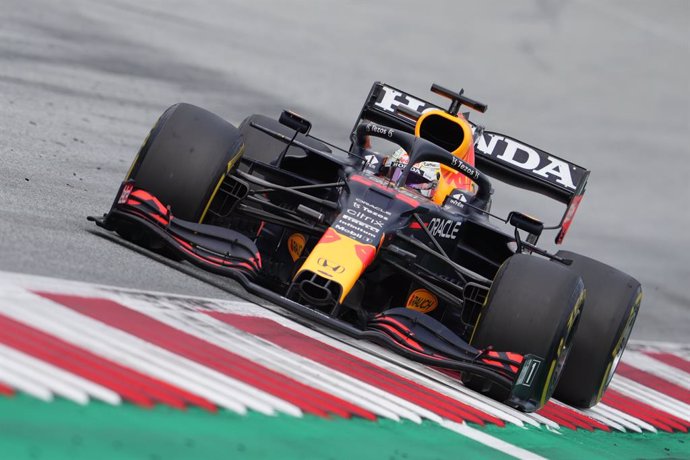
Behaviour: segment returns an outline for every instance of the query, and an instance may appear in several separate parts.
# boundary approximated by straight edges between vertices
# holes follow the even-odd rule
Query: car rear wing
[[[488,131],[468,120],[472,127],[475,139],[475,159],[477,168],[488,175],[506,183],[544,195],[567,205],[566,210],[559,224],[547,229],[560,229],[555,241],[559,245],[566,233],[583,195],[590,171],[583,167],[509,136],[496,132]],[[409,116],[410,112],[422,113],[427,110],[436,109],[456,114],[461,104],[483,111],[487,106],[462,96],[462,92],[455,94],[436,85],[432,85],[432,90],[451,99],[450,109],[446,109],[381,82],[375,82],[372,87],[353,129],[353,132],[362,120],[367,120],[394,128],[414,133],[415,120]]]

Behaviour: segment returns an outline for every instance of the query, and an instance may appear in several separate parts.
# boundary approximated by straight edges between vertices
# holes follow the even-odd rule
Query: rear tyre
[[[559,251],[556,255],[574,261],[569,267],[583,278],[586,291],[586,303],[578,329],[575,335],[571,352],[554,395],[559,400],[576,407],[589,408],[599,402],[609,384],[624,350],[633,327],[640,306],[642,295],[641,285],[637,280],[622,272],[600,262],[578,254],[566,251]]]
[[[181,103],[172,106],[166,110],[154,126],[143,144],[128,173],[127,179],[134,179],[136,186],[150,192],[166,205],[170,206],[173,216],[193,222],[201,222],[209,205],[226,174],[235,166],[243,150],[243,141],[239,130],[229,123],[216,115],[201,108],[189,104]]]
[[[538,406],[542,406],[550,397],[559,378],[568,354],[584,299],[584,286],[581,277],[566,267],[535,256],[516,254],[507,259],[498,271],[478,320],[478,324],[471,340],[472,345],[480,349],[492,346],[495,350],[516,352],[524,355],[533,354],[543,358],[548,372]],[[471,380],[468,385],[475,389],[485,382]],[[493,397],[503,400],[508,394],[489,394]]]

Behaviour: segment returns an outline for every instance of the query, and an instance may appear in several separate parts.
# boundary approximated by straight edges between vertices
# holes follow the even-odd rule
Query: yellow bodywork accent
[[[134,159],[130,166],[130,167],[125,177],[125,181],[128,181],[131,177],[131,175],[135,165],[136,164],[139,157],[139,153],[138,152]]]
[[[203,211],[198,223],[202,223],[209,208],[223,181],[234,165],[244,152],[245,146],[243,143],[239,150],[227,164],[225,173],[221,176],[212,193]]]
[[[546,401],[547,392],[551,385],[551,380],[553,377],[553,373],[560,356],[566,347],[565,340],[568,336],[580,311],[585,298],[585,289],[580,294],[569,316],[565,334],[562,336],[558,346],[556,357],[552,361],[544,386],[540,403],[542,407]]]
[[[471,128],[468,122],[462,117],[451,115],[444,111],[440,110],[430,110],[423,113],[417,121],[415,128],[415,136],[421,137],[421,128],[424,123],[432,117],[441,117],[461,127],[462,139],[459,146],[451,153],[466,162],[468,154],[473,144],[473,137]],[[472,190],[472,182],[469,178],[445,165],[440,165],[440,175],[437,187],[432,198],[437,204],[442,204],[445,199],[454,189],[458,188]]]
[[[139,158],[141,150],[142,150],[148,141],[153,131],[153,129],[149,131],[149,132],[145,138],[139,149],[139,150],[130,166],[125,178],[125,181],[129,180],[131,177],[132,172]]]
[[[371,245],[366,245],[337,232],[332,227],[328,230],[310,253],[295,277],[296,279],[303,271],[310,271],[339,284],[342,290],[339,300],[341,304],[368,265],[358,254],[358,246],[360,252],[365,251],[370,252],[372,261],[377,249]]]
[[[540,401],[540,407],[545,405],[547,394],[547,392],[551,385],[550,384],[557,361],[557,359],[553,359],[546,379]]]

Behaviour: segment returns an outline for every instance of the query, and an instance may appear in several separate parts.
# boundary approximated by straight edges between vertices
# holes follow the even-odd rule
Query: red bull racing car
[[[446,109],[383,83],[375,82],[351,133],[352,145],[344,150],[311,135],[311,122],[287,110],[277,120],[261,115],[248,116],[237,128],[212,113],[188,104],[176,104],[163,113],[138,153],[107,215],[90,219],[133,243],[239,281],[246,289],[311,320],[358,338],[377,342],[423,364],[455,372],[467,386],[525,412],[539,409],[552,396],[577,407],[590,407],[600,401],[626,345],[640,305],[642,288],[634,278],[593,259],[567,251],[549,253],[536,245],[543,230],[556,230],[556,243],[562,242],[585,190],[590,171],[555,155],[469,122],[462,106],[484,113],[486,105],[434,84],[431,91],[451,101]],[[491,214],[492,186],[489,177],[550,197],[566,205],[561,221],[551,226],[517,211],[502,217]],[[371,150],[371,140],[382,139],[396,146],[396,156]]]

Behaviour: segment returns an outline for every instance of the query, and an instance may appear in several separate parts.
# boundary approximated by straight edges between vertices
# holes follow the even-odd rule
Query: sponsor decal
[[[370,203],[360,198],[356,198],[351,204],[350,207],[346,208],[333,225],[334,229],[360,242],[367,244],[377,244],[384,227],[389,219],[391,213],[372,203]]]
[[[465,204],[468,200],[465,194],[461,192],[457,192],[450,196],[448,203],[455,206],[460,208],[464,208],[464,202]]]
[[[292,259],[295,261],[299,258],[303,251],[306,244],[306,240],[305,236],[300,233],[293,233],[288,239],[288,249]]]
[[[531,358],[527,358],[516,381],[516,385],[531,386],[537,373],[542,361],[538,359],[530,357]]]
[[[571,190],[575,190],[576,186],[571,175],[571,168],[577,169],[565,161],[552,156],[508,137],[490,133],[482,133],[477,140],[476,151],[486,156],[492,157],[502,162],[542,177],[551,182],[555,182]]]
[[[453,156],[451,164],[453,168],[464,173],[466,175],[472,179],[477,179],[479,176],[479,172],[474,168],[469,165],[456,156]]]
[[[417,289],[411,293],[406,303],[406,308],[424,313],[429,313],[438,307],[438,297],[426,289]]]
[[[434,107],[424,101],[415,98],[392,88],[385,86],[381,86],[380,90],[377,97],[377,102],[373,105],[387,112],[395,113],[397,107],[402,105],[408,107],[409,109],[422,113],[425,109]]]
[[[336,274],[341,274],[345,272],[345,267],[330,260],[325,258],[318,258],[317,262],[319,266],[327,269]]]
[[[122,192],[118,200],[118,204],[125,204],[128,199],[134,187],[132,183],[128,183],[123,186]]]
[[[455,239],[459,230],[461,226],[461,222],[450,220],[452,219],[432,218],[427,226],[429,231],[433,236],[448,239]]]
[[[372,154],[369,154],[364,156],[365,159],[369,168],[375,169],[376,166],[379,165],[379,160],[376,155]]]
[[[389,128],[386,128],[371,122],[369,122],[366,126],[366,128],[367,132],[375,134],[380,134],[386,136],[390,138],[393,136],[393,130]]]

